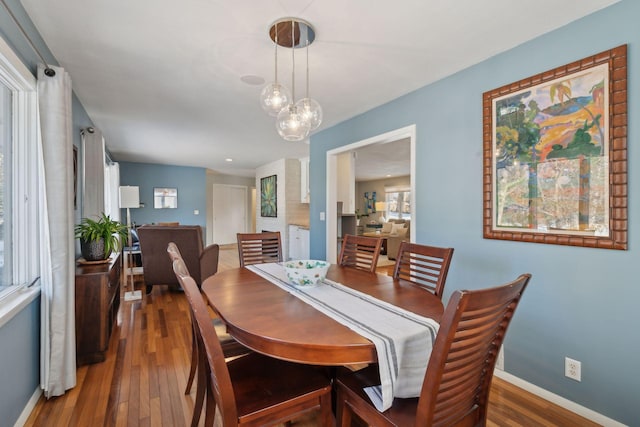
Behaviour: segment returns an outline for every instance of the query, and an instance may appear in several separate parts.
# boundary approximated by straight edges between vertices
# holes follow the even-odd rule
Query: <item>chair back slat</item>
[[[222,347],[216,332],[204,299],[192,277],[184,274],[186,270],[184,263],[181,259],[176,259],[173,263],[173,268],[188,301],[191,309],[192,318],[196,324],[195,332],[200,351],[198,369],[202,368],[207,370],[207,376],[211,376],[207,386],[207,412],[208,414],[214,401],[220,412],[223,426],[238,426],[238,413],[232,384]],[[206,424],[214,421],[208,417]]]
[[[280,262],[283,260],[281,244],[281,237],[280,232],[265,232],[261,233],[238,233],[237,238],[240,266],[262,263]]]
[[[356,236],[348,234],[344,236],[339,259],[340,265],[367,271],[375,272],[376,267],[382,244],[382,239],[376,237]]]
[[[449,268],[454,250],[453,248],[445,248],[423,245],[407,242],[402,242],[399,249],[393,276],[396,279],[407,280],[425,288],[441,298],[443,293]]]
[[[483,425],[481,420],[486,420],[486,413],[488,394],[498,353],[515,310],[530,279],[531,274],[525,274],[505,285],[493,288],[473,291],[455,291],[446,308],[427,368],[416,416],[416,425],[448,426],[453,425]]]

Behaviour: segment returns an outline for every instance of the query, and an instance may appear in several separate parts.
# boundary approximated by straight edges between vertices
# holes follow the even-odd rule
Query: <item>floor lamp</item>
[[[127,228],[128,250],[125,250],[125,273],[126,285],[129,286],[129,278],[131,278],[131,282],[130,291],[125,292],[124,299],[128,301],[138,300],[142,298],[141,292],[140,290],[136,291],[134,287],[134,282],[132,264],[132,244],[131,223],[130,208],[140,208],[139,193],[139,186],[119,186],[119,207],[127,209]]]
[[[380,216],[378,220],[379,223],[383,223],[387,221],[386,220],[384,216],[386,209],[386,202],[376,202],[375,205],[376,212],[380,212]]]

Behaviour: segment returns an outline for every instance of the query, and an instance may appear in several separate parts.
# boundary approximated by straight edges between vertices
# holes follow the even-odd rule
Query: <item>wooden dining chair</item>
[[[220,341],[225,358],[243,356],[251,351],[239,343],[227,333],[226,326],[218,317],[213,319],[213,324]],[[191,313],[192,339],[191,364],[188,380],[185,389],[185,396],[190,393],[198,366],[198,349],[196,324],[193,317],[193,313]],[[180,276],[190,276],[189,272],[178,248],[174,242],[168,244],[167,251],[172,263],[174,273],[179,282]],[[204,401],[206,386],[206,379],[203,378],[197,382],[196,399],[194,414],[192,421],[193,427],[198,424]],[[179,259],[179,262],[174,262]]]
[[[332,427],[334,422],[331,410],[331,381],[317,369],[310,366],[288,362],[255,353],[226,362],[217,334],[210,321],[206,304],[191,276],[181,275],[179,280],[191,307],[196,322],[200,365],[206,367],[207,388],[205,426],[213,426],[216,411],[218,407],[223,427],[273,425],[289,421],[313,410],[319,410],[319,425]],[[182,270],[178,265],[176,271]],[[173,262],[180,263],[180,259]]]
[[[237,239],[239,255],[240,267],[253,264],[279,262],[283,261],[280,232],[264,232],[262,233],[237,233]]]
[[[444,248],[417,244],[406,242],[402,242],[399,248],[393,275],[393,279],[400,279],[412,282],[432,292],[441,299],[444,289],[447,275],[453,254],[454,248]]]
[[[430,357],[419,398],[402,399],[396,398],[390,408],[383,412],[377,411],[362,388],[380,384],[375,364],[355,373],[341,373],[337,379],[337,426],[351,426],[351,418],[354,413],[371,426],[484,426],[486,421],[488,397],[497,355],[515,310],[530,279],[531,274],[523,274],[513,281],[502,286],[472,291],[455,291],[446,307]]]
[[[376,267],[382,244],[382,239],[377,237],[356,236],[348,234],[344,236],[339,258],[340,265],[367,271],[375,272]]]

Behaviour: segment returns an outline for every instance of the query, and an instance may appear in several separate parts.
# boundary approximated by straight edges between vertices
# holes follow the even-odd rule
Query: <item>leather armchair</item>
[[[151,286],[163,284],[169,285],[171,289],[179,289],[179,283],[173,271],[172,264],[167,252],[168,242],[174,242],[177,246],[191,275],[200,286],[204,279],[216,273],[218,268],[219,248],[217,244],[210,245],[205,248],[203,246],[202,228],[198,226],[168,226],[144,225],[137,229],[140,242],[144,280],[147,287],[147,292],[151,291]]]

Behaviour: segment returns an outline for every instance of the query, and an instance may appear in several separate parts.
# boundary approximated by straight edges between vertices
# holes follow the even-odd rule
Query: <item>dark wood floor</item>
[[[25,426],[189,426],[195,395],[195,387],[190,395],[183,395],[189,369],[190,329],[188,303],[182,293],[169,291],[165,286],[153,288],[152,293],[135,302],[122,302],[118,318],[118,326],[114,329],[106,362],[80,367],[77,371],[77,386],[63,396],[47,400],[41,398]],[[595,426],[598,425],[526,392],[495,377],[492,387],[488,419],[488,426]],[[221,250],[220,269],[238,267],[237,250],[232,246]],[[315,426],[312,416],[294,423],[296,427]],[[144,290],[143,283],[138,282],[137,287]]]

